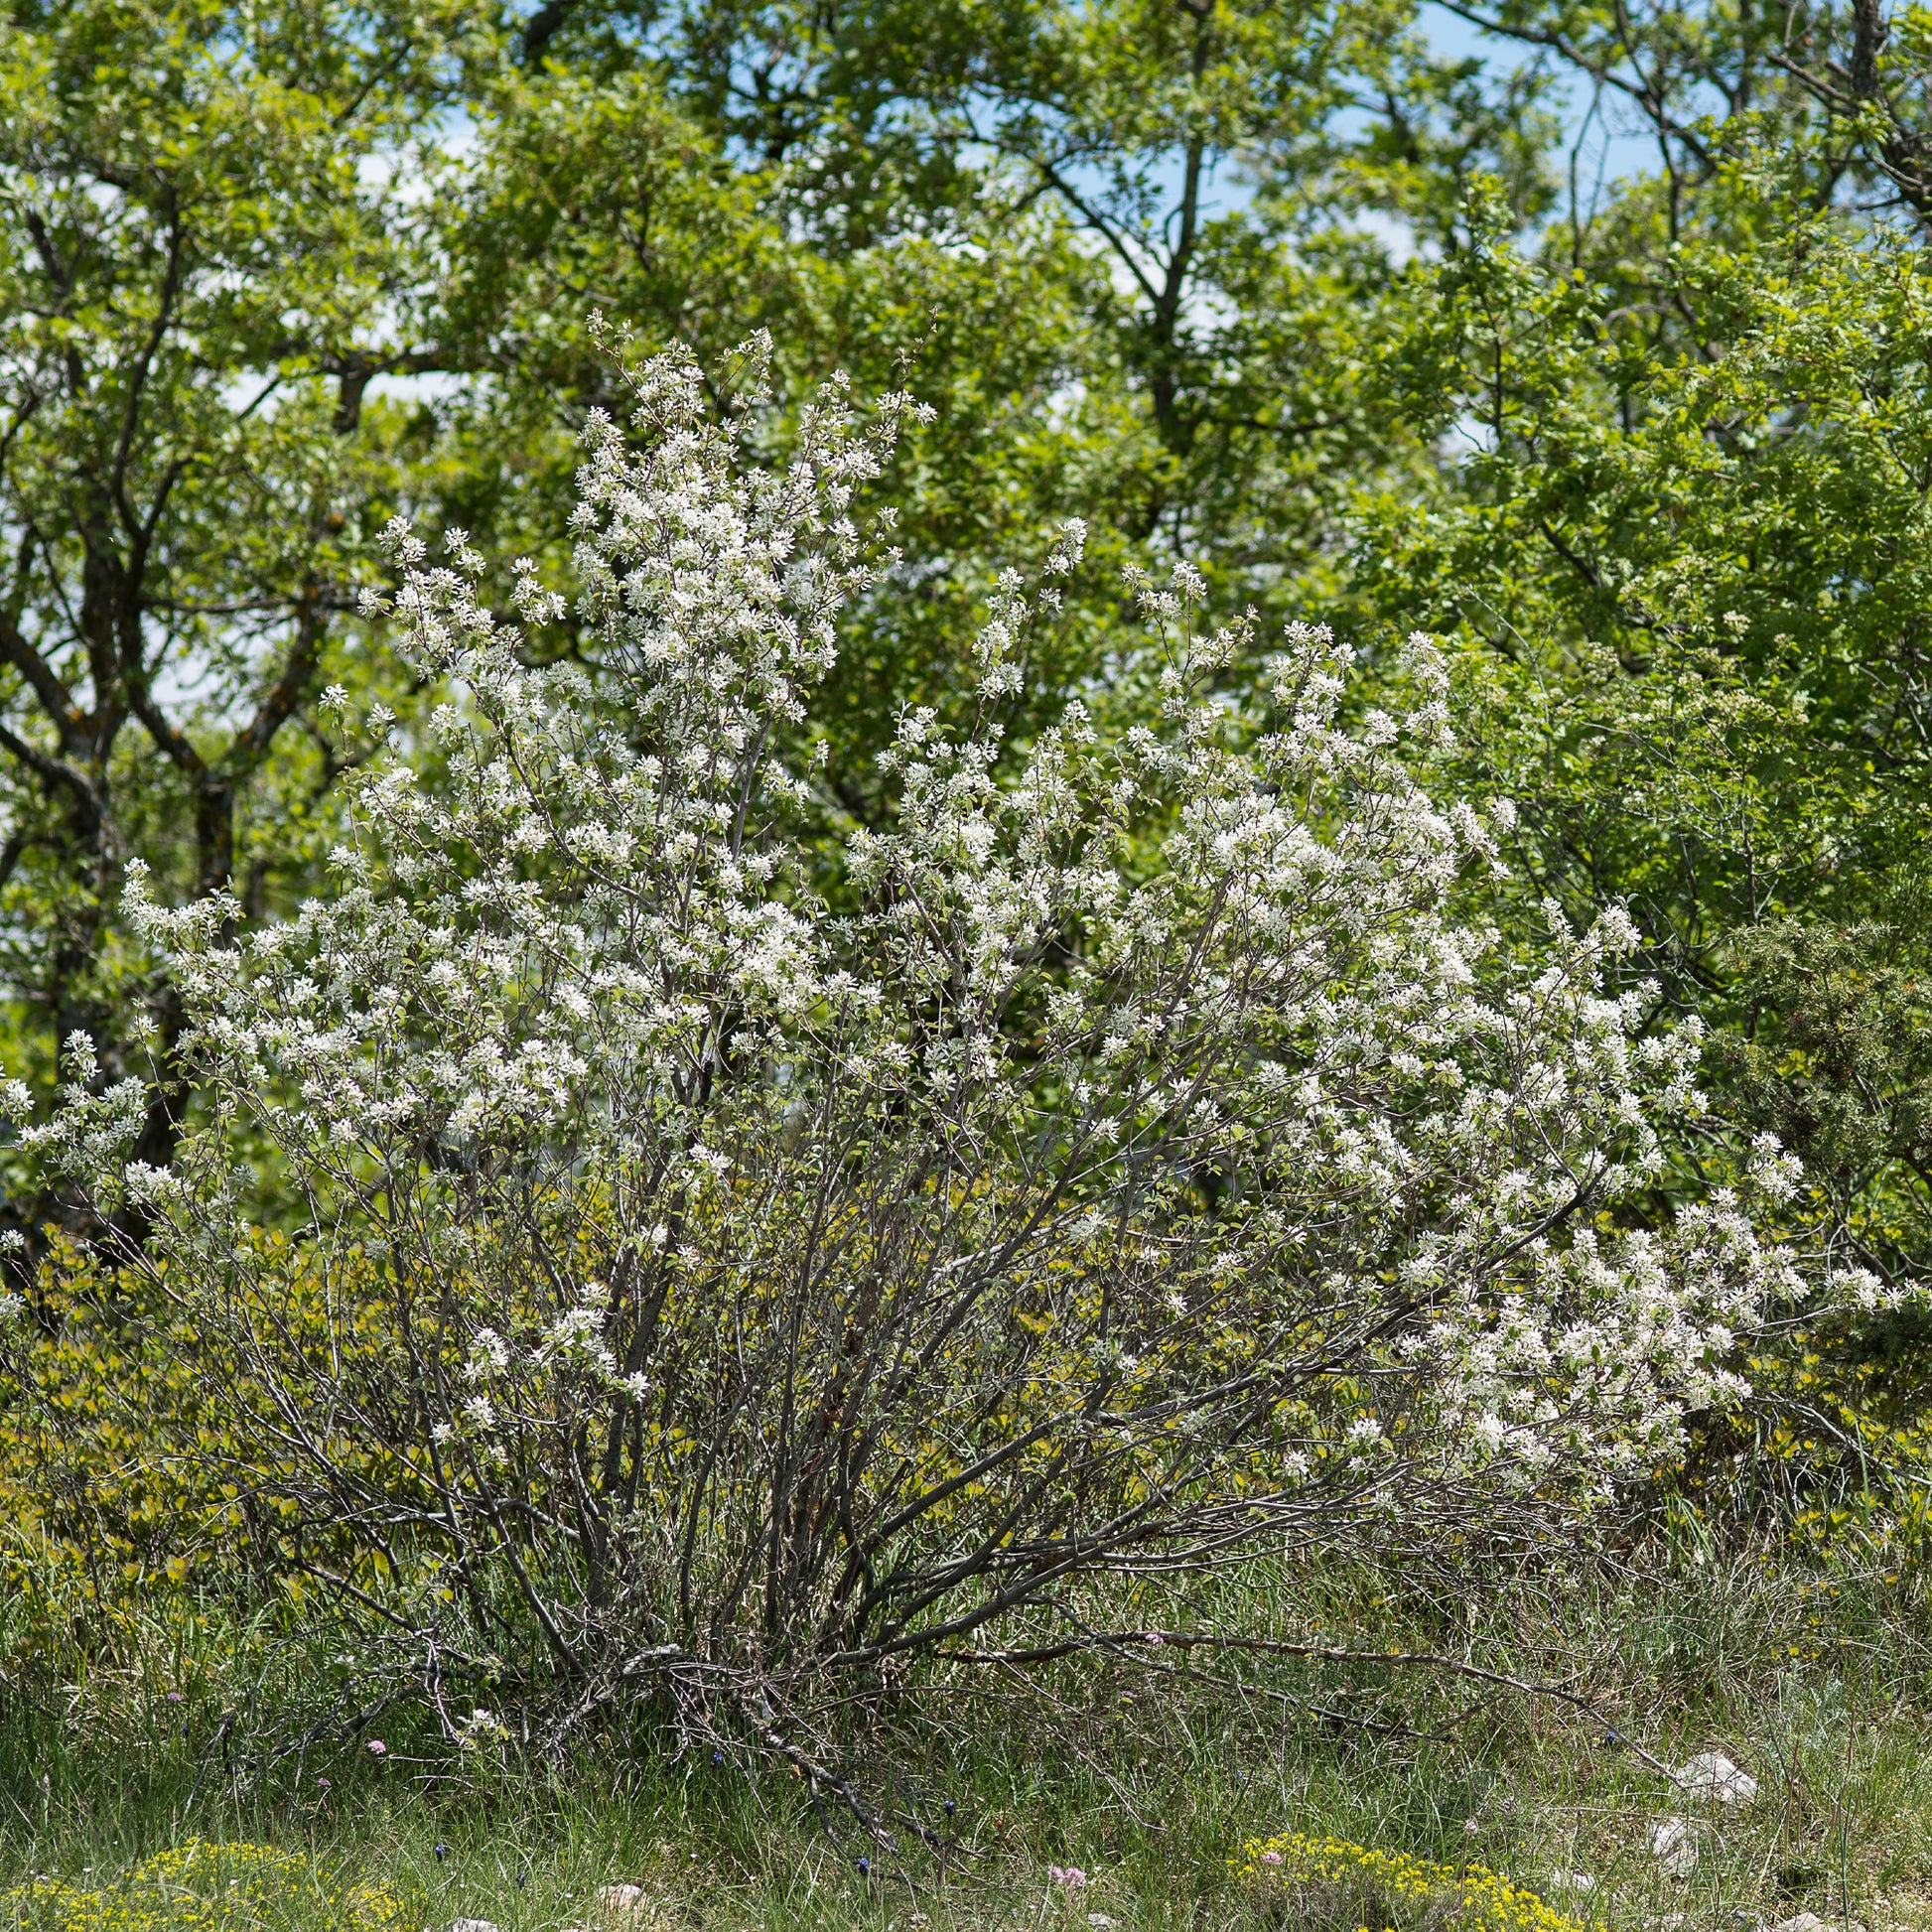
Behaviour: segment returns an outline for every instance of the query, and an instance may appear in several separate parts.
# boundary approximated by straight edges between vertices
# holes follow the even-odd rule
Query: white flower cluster
[[[1035,596],[1005,580],[977,643],[978,686],[954,717],[907,713],[885,759],[891,818],[844,830],[817,782],[809,697],[833,665],[841,603],[889,592],[852,513],[910,404],[892,398],[863,433],[836,389],[807,415],[782,469],[759,470],[708,417],[696,371],[675,355],[636,368],[634,433],[592,420],[574,526],[596,671],[536,667],[480,599],[483,560],[456,534],[441,566],[401,527],[395,616],[409,652],[452,693],[436,719],[436,783],[396,755],[359,774],[333,897],[238,938],[235,904],[135,905],[193,1023],[182,1053],[207,1099],[172,1177],[111,1172],[140,1116],[135,1095],[91,1093],[84,1067],[38,1143],[51,1158],[135,1191],[157,1219],[151,1261],[285,1379],[319,1514],[412,1526],[466,1571],[501,1555],[557,1644],[753,1629],[826,1656],[968,1623],[1084,1565],[1218,1546],[1264,1520],[1314,1538],[1395,1513],[1406,1535],[1471,1523],[1489,1503],[1596,1489],[1673,1449],[1688,1411],[1735,1393],[1738,1344],[1793,1279],[1731,1194],[1671,1203],[1668,1129],[1698,1111],[1696,1026],[1653,1026],[1654,990],[1615,979],[1637,938],[1620,909],[1519,961],[1467,908],[1498,870],[1507,807],[1439,806],[1415,774],[1451,731],[1447,671],[1427,638],[1409,646],[1410,710],[1343,723],[1348,657],[1322,630],[1293,627],[1255,706],[1210,688],[1251,647],[1242,627],[1197,634],[1198,580],[1139,588],[1156,692],[1140,721],[1116,730],[1079,703],[1025,745],[1004,729],[1028,637],[1082,552],[1070,525]],[[331,1344],[292,1346],[237,1163],[262,1152],[304,1208],[303,1249],[324,1285]],[[523,565],[513,594],[521,627],[554,621],[561,606]],[[1750,1185],[1789,1189],[1791,1164],[1762,1147]]]

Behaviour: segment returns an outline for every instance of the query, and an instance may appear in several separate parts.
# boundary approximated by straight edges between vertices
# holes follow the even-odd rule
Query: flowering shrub
[[[403,1905],[385,1888],[361,1882],[346,1884],[319,1869],[311,1858],[252,1843],[191,1842],[144,1860],[118,1884],[84,1888],[50,1878],[37,1878],[0,1894],[0,1906],[23,1932],[252,1932],[263,1926],[300,1925],[304,1932],[390,1932],[402,1922]]]
[[[561,1729],[647,1690],[821,1776],[804,1712],[812,1690],[967,1639],[1100,1568],[1191,1563],[1266,1532],[1274,1547],[1418,1547],[1577,1507],[1678,1444],[1683,1413],[1734,1390],[1733,1345],[1792,1279],[1728,1192],[1661,1207],[1668,1133],[1696,1111],[1697,1028],[1653,1027],[1651,991],[1606,983],[1635,936],[1619,910],[1519,962],[1458,905],[1479,898],[1508,810],[1438,809],[1421,779],[1451,729],[1443,666],[1424,639],[1411,646],[1412,709],[1342,723],[1348,656],[1322,631],[1295,626],[1254,704],[1213,690],[1245,638],[1198,623],[1199,581],[1138,587],[1145,629],[1121,648],[1154,673],[1147,717],[1106,727],[1081,703],[1025,745],[1002,722],[1082,536],[1070,525],[1037,594],[1006,581],[981,635],[968,724],[907,713],[885,761],[897,806],[887,824],[842,827],[809,721],[844,601],[892,595],[851,512],[907,404],[861,432],[834,390],[781,473],[749,465],[681,357],[629,365],[634,436],[593,417],[574,527],[598,671],[531,663],[522,632],[563,613],[526,567],[504,623],[482,602],[482,560],[456,535],[440,567],[400,528],[394,621],[425,673],[447,681],[432,785],[400,751],[354,775],[335,897],[252,930],[222,896],[171,910],[133,888],[132,914],[179,987],[196,1107],[169,1173],[129,1163],[142,1092],[101,1083],[77,1035],[63,1107],[23,1139],[139,1236],[113,1256],[199,1337],[208,1386],[292,1565],[325,1582],[430,1685],[498,1679]],[[1788,1189],[1790,1165],[1765,1143],[1750,1184]]]
[[[1464,1932],[1584,1932],[1584,1928],[1498,1874],[1476,1863],[1450,1867],[1334,1839],[1292,1834],[1250,1843],[1236,1866],[1239,1882],[1272,1921],[1313,1932],[1407,1932],[1407,1928],[1453,1924]]]

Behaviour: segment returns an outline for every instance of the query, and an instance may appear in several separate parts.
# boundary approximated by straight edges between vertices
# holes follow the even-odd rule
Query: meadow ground
[[[400,1705],[350,1738],[320,1737],[262,1779],[235,1775],[255,1738],[278,1734],[281,1687],[334,1665],[266,1632],[172,1613],[108,1663],[14,1672],[6,1688],[1,1883],[14,1921],[76,1932],[143,1932],[212,1923],[335,1932],[360,1885],[408,1932],[482,1918],[508,1932],[550,1932],[589,1921],[601,1886],[634,1881],[650,1901],[636,1923],[701,1932],[900,1932],[997,1927],[1232,1928],[1270,1917],[1231,1867],[1246,1842],[1292,1830],[1503,1872],[1576,1919],[1608,1927],[1750,1928],[1813,1912],[1826,1923],[1932,1932],[1932,1645],[1921,1587],[1908,1577],[1707,1557],[1706,1562],[1502,1587],[1456,1617],[1458,1653],[1585,1697],[1600,1722],[1554,1698],[1491,1690],[1424,1669],[1244,1658],[1207,1673],[1107,1659],[910,1687],[850,1747],[876,1792],[896,1792],[936,1824],[953,1801],[954,1846],[896,1857],[824,1830],[791,1777],[665,1751],[661,1738],[610,1739],[554,1770],[436,1747]],[[1447,1627],[1422,1598],[1303,1574],[1162,1604],[1163,1616],[1378,1648],[1445,1648]],[[158,1853],[196,1841],[269,1844],[289,1856],[275,1885],[223,1881],[215,1900],[129,1881]],[[1758,1780],[1755,1799],[1737,1807],[1688,1802],[1619,1739],[1671,1763],[1722,1750]],[[1683,1816],[1696,1864],[1672,1874],[1650,1850],[1654,1824]],[[1082,1871],[1084,1887],[1055,1883],[1051,1867]]]

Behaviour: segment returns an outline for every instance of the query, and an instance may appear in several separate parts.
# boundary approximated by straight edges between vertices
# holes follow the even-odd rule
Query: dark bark
[[[546,0],[525,24],[522,40],[523,59],[526,65],[535,66],[541,62],[551,42],[564,25],[574,8],[575,0]]]

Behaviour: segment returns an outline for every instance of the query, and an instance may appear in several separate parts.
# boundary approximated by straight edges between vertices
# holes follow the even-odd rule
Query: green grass
[[[1552,1700],[1486,1695],[1422,1671],[1248,1662],[1221,1684],[1163,1681],[1121,1664],[1064,1664],[1038,1676],[919,1687],[851,1746],[877,1790],[898,1778],[936,1825],[944,1797],[956,1803],[959,1849],[855,1863],[865,1846],[826,1837],[790,1776],[672,1756],[660,1738],[607,1743],[555,1772],[440,1751],[400,1710],[376,1726],[393,1748],[381,1763],[356,1744],[323,1744],[256,1787],[228,1779],[208,1746],[227,1708],[265,1736],[328,1663],[257,1628],[153,1620],[110,1661],[18,1673],[0,1711],[0,1883],[42,1871],[109,1885],[144,1856],[190,1837],[271,1841],[397,1891],[411,1932],[471,1916],[519,1932],[586,1924],[597,1888],[620,1879],[644,1884],[667,1928],[912,1932],[915,1912],[935,1929],[1081,1925],[1097,1911],[1122,1928],[1218,1928],[1260,1923],[1228,1866],[1245,1840],[1298,1829],[1442,1861],[1475,1860],[1609,1927],[1764,1924],[1806,1909],[1886,1932],[1932,1926],[1932,1651],[1922,1590],[1908,1579],[1798,1574],[1743,1557],[1725,1566],[1501,1587],[1455,1620],[1482,1660],[1583,1692],[1661,1758],[1723,1748],[1760,1780],[1756,1803],[1733,1812],[1690,1806],[1600,1730]],[[1425,1599],[1305,1576],[1251,1579],[1162,1609],[1163,1618],[1378,1645],[1444,1646],[1452,1633]],[[1701,1856],[1689,1878],[1665,1876],[1646,1848],[1650,1821],[1670,1810],[1690,1816]],[[1093,1882],[1078,1900],[1048,1885],[1048,1864],[1084,1866]],[[1587,1897],[1563,1896],[1550,1874],[1582,1870],[1598,1881]]]

